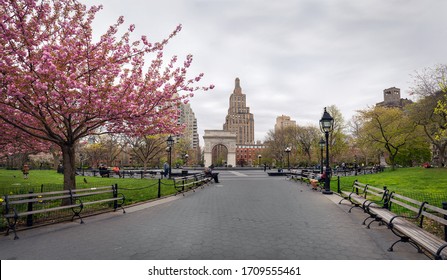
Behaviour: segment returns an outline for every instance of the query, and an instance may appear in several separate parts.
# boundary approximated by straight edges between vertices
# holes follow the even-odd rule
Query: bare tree
[[[161,154],[165,152],[166,146],[165,137],[160,135],[154,135],[156,136],[136,137],[127,137],[128,148],[127,152],[136,160],[143,165],[144,172],[146,171],[150,162],[155,158],[156,158]]]

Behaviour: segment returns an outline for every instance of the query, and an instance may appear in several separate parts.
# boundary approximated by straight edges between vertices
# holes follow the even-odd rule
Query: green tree
[[[436,151],[436,156],[433,160],[437,162],[435,163],[439,166],[446,162],[447,142],[447,137],[445,137],[446,124],[447,120],[447,112],[442,111],[436,112],[436,108],[438,107],[438,103],[444,101],[444,95],[441,91],[435,94],[424,96],[408,107],[408,112],[411,118],[420,128],[421,134],[425,136],[427,143],[431,143]]]
[[[166,151],[166,135],[153,135],[155,136],[135,137],[128,137],[126,143],[127,141],[129,149],[128,152],[137,163],[142,163],[144,171],[146,171],[150,162],[155,159]]]
[[[272,162],[276,162],[277,165],[283,166],[284,156],[284,151],[288,144],[287,142],[286,135],[283,130],[269,130],[266,138],[264,142],[266,147],[263,155],[264,159],[270,158]]]
[[[374,146],[387,153],[389,161],[393,169],[395,168],[397,156],[402,152],[405,147],[415,135],[415,124],[404,111],[398,108],[389,108],[377,106],[371,109],[360,111],[360,113],[365,122],[361,129],[362,141]]]
[[[338,108],[334,105],[330,105],[332,106],[327,107],[327,110],[334,120],[334,123],[332,131],[329,134],[330,163],[333,164],[339,161],[348,150],[348,139],[346,131],[347,127],[342,114]]]
[[[447,74],[447,65],[440,64],[433,67],[426,68],[421,71],[415,73],[414,78],[414,84],[411,89],[413,94],[419,98],[409,109],[410,114],[414,122],[423,128],[423,132],[427,137],[428,141],[433,145],[436,154],[434,159],[438,165],[445,164],[446,160],[447,144],[447,137],[446,133],[447,125],[447,104],[446,100],[447,84],[446,80]]]

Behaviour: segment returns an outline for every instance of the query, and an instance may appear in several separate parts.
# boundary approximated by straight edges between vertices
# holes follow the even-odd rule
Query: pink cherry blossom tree
[[[40,152],[48,151],[50,147],[50,143],[45,141],[40,141],[38,138],[32,137],[20,130],[15,129],[14,127],[4,122],[0,118],[0,158],[9,157],[15,154],[36,154]]]
[[[58,145],[62,151],[64,168],[64,189],[75,188],[75,145],[80,139],[89,135],[101,133],[122,133],[136,135],[146,135],[164,133],[177,134],[181,128],[176,125],[179,113],[177,105],[181,102],[187,102],[195,91],[212,89],[214,86],[197,86],[204,74],[188,78],[187,73],[192,61],[192,56],[188,55],[181,64],[175,56],[164,63],[163,49],[170,39],[182,29],[180,25],[162,42],[150,43],[144,35],[138,40],[130,40],[136,26],[132,25],[126,30],[121,30],[125,19],[121,17],[98,39],[93,38],[92,23],[101,6],[88,7],[75,0],[0,0],[0,119],[9,126],[31,137]],[[150,58],[148,65],[144,63]]]

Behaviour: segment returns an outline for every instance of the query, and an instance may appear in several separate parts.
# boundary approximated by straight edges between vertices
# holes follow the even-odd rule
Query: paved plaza
[[[127,213],[117,212],[85,218],[85,224],[70,222],[47,226],[19,232],[20,240],[13,240],[13,235],[0,237],[0,259],[42,259],[46,260],[73,259],[85,260],[174,259],[196,260],[207,259],[237,260],[241,259],[268,260],[286,259],[299,260],[349,260],[428,259],[408,244],[398,244],[393,252],[387,252],[387,248],[397,238],[384,226],[375,225],[369,230],[360,224],[366,214],[357,209],[348,214],[349,205],[338,205],[340,198],[334,194],[328,196],[310,189],[307,185],[286,180],[285,177],[270,177],[260,169],[248,171],[221,171],[219,175],[220,183],[214,183],[196,191],[141,205],[127,208]]]

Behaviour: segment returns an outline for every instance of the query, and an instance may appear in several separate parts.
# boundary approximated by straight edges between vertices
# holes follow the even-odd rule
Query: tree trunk
[[[73,189],[77,188],[76,187],[75,177],[76,173],[75,164],[75,146],[73,145],[65,145],[61,147],[63,159],[64,177],[64,190]]]

